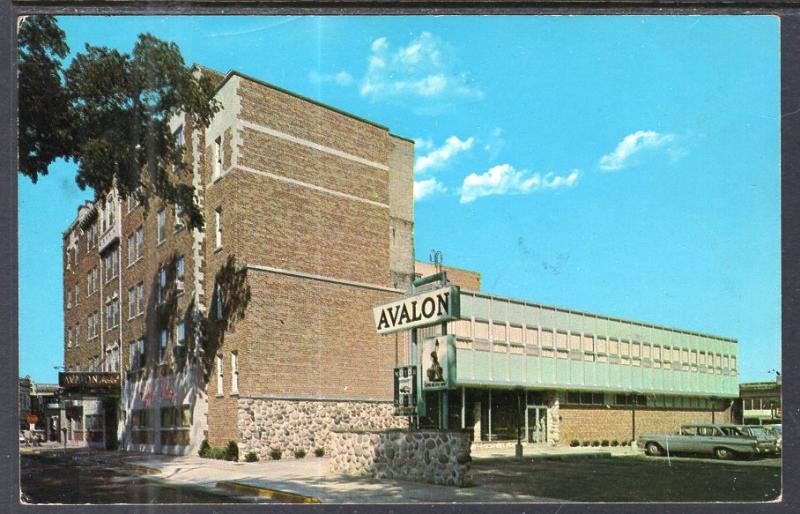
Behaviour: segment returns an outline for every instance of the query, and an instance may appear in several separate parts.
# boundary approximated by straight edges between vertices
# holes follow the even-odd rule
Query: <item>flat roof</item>
[[[738,344],[738,340],[731,338],[710,334],[664,326],[656,324],[597,314],[589,312],[527,301],[508,297],[503,297],[486,293],[462,289],[462,292],[479,297],[484,297],[491,300],[506,301],[532,307],[544,308],[566,313],[576,314],[635,325],[647,328],[652,328],[685,334],[709,338],[726,341]]]

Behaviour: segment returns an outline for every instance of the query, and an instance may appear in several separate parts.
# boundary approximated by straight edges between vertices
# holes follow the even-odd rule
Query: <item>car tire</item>
[[[734,454],[731,450],[723,447],[718,447],[714,449],[714,456],[718,459],[722,460],[726,460],[732,458]]]
[[[645,446],[645,451],[647,455],[654,456],[660,456],[662,452],[660,447],[657,443],[653,442],[648,442]]]

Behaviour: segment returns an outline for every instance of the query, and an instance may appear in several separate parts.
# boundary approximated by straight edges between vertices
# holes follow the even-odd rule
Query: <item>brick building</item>
[[[255,450],[265,456],[271,447],[312,449],[323,444],[333,426],[370,428],[396,425],[403,421],[391,415],[391,369],[405,358],[406,347],[400,337],[388,341],[377,336],[371,326],[371,307],[406,291],[413,277],[413,141],[391,134],[387,128],[235,72],[224,75],[199,67],[219,80],[215,95],[223,107],[205,131],[192,127],[190,120],[178,117],[171,122],[191,166],[190,182],[207,221],[203,230],[189,230],[174,207],[153,202],[146,208],[112,194],[79,208],[78,216],[64,234],[65,372],[119,372],[120,389],[102,397],[90,394],[72,395],[68,411],[69,438],[92,445],[181,454],[196,449],[204,437],[217,446],[237,439],[243,451]]]

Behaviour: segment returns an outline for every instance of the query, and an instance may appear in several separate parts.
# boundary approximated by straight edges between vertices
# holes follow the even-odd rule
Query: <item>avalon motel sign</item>
[[[393,333],[399,331],[438,324],[458,319],[460,315],[460,290],[458,286],[451,285],[432,291],[399,300],[373,308],[374,317],[377,333],[381,335]]]

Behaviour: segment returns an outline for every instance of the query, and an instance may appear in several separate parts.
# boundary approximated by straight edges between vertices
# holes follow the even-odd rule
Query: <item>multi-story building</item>
[[[399,424],[391,414],[391,369],[405,358],[401,337],[388,343],[371,329],[371,307],[406,291],[413,277],[413,141],[391,134],[385,127],[232,71],[224,76],[201,68],[219,81],[214,96],[223,105],[207,129],[192,128],[190,120],[177,117],[171,125],[183,146],[192,173],[178,179],[191,184],[206,221],[203,229],[189,230],[175,207],[155,201],[144,207],[113,194],[79,208],[78,217],[64,234],[65,371],[120,373],[120,388],[105,395],[73,395],[67,411],[69,438],[112,448],[118,439],[123,448],[170,453],[191,452],[205,436],[213,446],[233,440],[266,456],[270,447],[323,447],[329,430],[335,426],[379,427]]]
[[[480,274],[444,266],[449,282],[460,287],[460,319],[448,323],[448,333],[456,335],[456,388],[448,394],[449,426],[473,430],[475,441],[516,440],[518,429],[528,443],[575,444],[630,441],[646,431],[675,431],[682,422],[731,422],[731,407],[738,395],[738,342],[733,339],[480,293]],[[439,395],[431,393],[426,400],[429,418],[435,418]],[[416,263],[418,277],[434,272],[432,264]],[[420,330],[419,339],[440,333],[438,326]]]
[[[739,384],[740,399],[737,406],[738,418],[745,424],[771,424],[782,423],[782,405],[781,401],[782,383],[781,377],[779,373],[775,381],[751,382]]]

